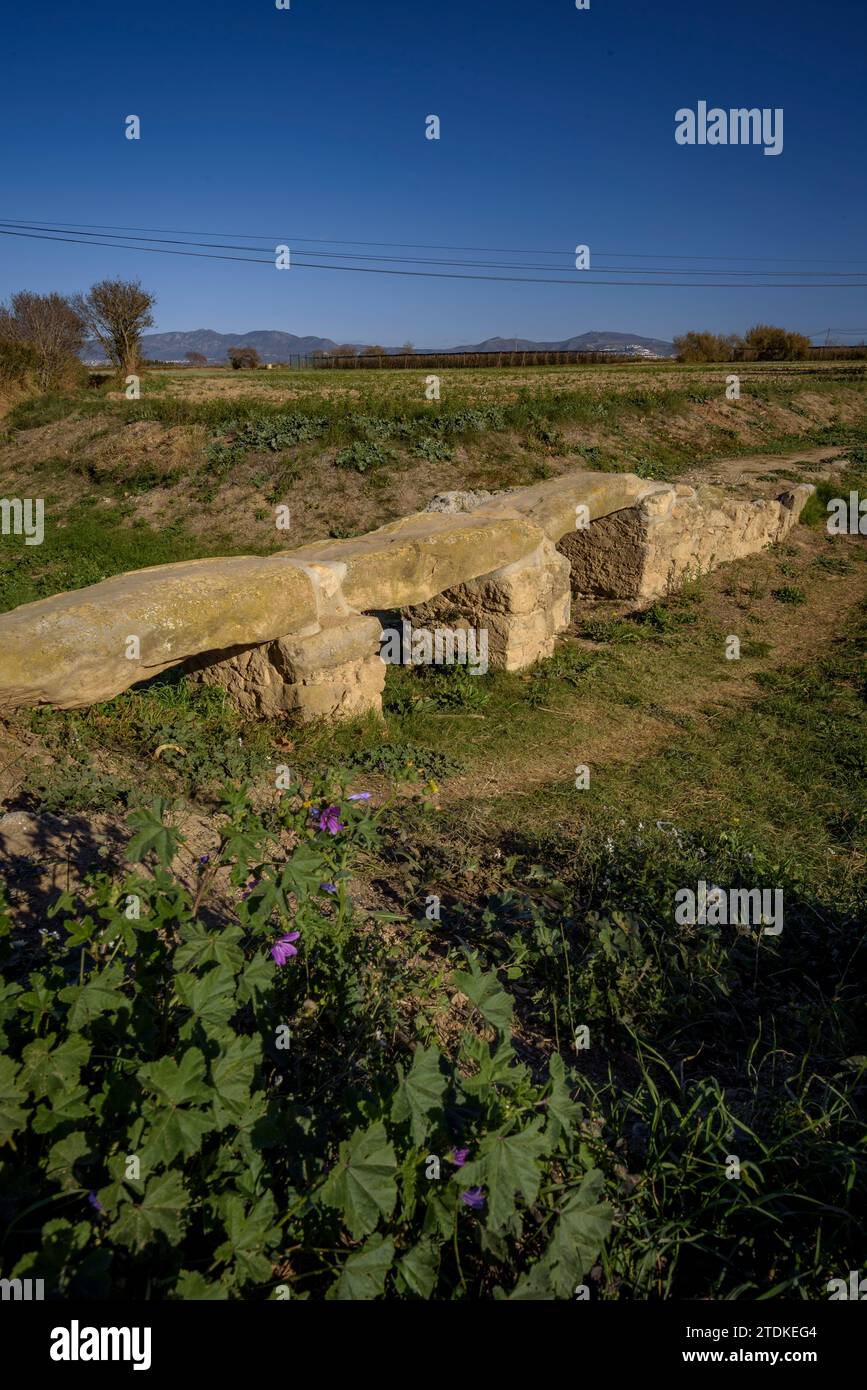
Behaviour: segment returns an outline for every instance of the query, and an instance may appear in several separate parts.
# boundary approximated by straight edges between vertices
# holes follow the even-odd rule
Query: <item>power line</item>
[[[499,262],[460,261],[422,258],[319,251],[315,254],[333,259],[385,261],[391,263],[433,265],[468,268],[549,270],[558,268],[543,265]],[[159,241],[163,244],[189,246],[222,250],[238,250],[256,252],[263,248],[231,243],[187,241],[177,241],[154,237],[130,236],[114,233],[111,238],[115,241]],[[682,270],[670,267],[643,269],[633,267],[607,266],[602,268],[606,273],[694,276],[698,274],[711,274],[717,276],[730,276],[736,272],[703,268],[700,270]],[[47,225],[12,223],[0,220],[0,226],[23,228],[32,232],[56,232],[62,230],[58,225]],[[867,275],[867,272],[797,271],[805,275],[844,278],[848,274]],[[763,275],[788,276],[796,272],[784,271],[740,271],[739,273],[755,277]],[[579,273],[595,275],[600,271],[589,268]],[[97,236],[97,232],[85,232],[81,235],[93,238]]]
[[[637,281],[581,279],[588,272],[579,272],[579,278],[566,279],[558,277],[483,275],[364,266],[326,265],[294,260],[292,268],[424,278],[536,284],[561,284],[584,288],[601,285],[625,287],[686,288],[710,288],[714,289],[755,288],[789,289],[794,288],[867,288],[865,281],[825,283],[792,282],[787,284],[759,282]],[[124,242],[87,241],[71,236],[9,230],[0,227],[0,235],[6,236],[141,252],[274,266],[274,258],[232,256],[202,251],[183,251],[153,246],[134,246]]]
[[[386,247],[419,250],[423,249],[491,254],[544,255],[574,257],[574,250],[546,250],[527,248],[502,248],[338,239],[332,238],[287,237],[286,233],[267,235],[263,234],[207,231],[183,229],[149,228],[111,224],[82,224],[41,219],[56,228],[93,228],[98,231],[121,232],[163,233],[173,235],[232,237],[236,236],[271,242],[289,240],[297,244],[344,245]],[[711,254],[705,255],[688,255],[673,253],[608,252],[594,250],[594,256],[620,256],[633,259],[710,260],[737,262],[773,263],[798,265],[805,262],[816,264],[867,264],[863,258],[791,257],[742,257]],[[29,226],[40,219],[7,219],[3,223]]]

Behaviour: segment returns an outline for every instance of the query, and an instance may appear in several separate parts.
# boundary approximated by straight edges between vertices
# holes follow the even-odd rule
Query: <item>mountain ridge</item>
[[[183,362],[188,352],[201,352],[210,363],[219,364],[228,361],[228,349],[233,346],[255,347],[262,361],[280,361],[296,355],[307,356],[315,352],[332,352],[338,345],[334,340],[313,335],[300,336],[279,330],[258,330],[237,334],[203,328],[142,335],[142,346],[146,360]],[[450,348],[415,348],[416,353],[458,352],[557,351],[588,351],[635,352],[639,355],[674,356],[674,345],[666,340],[626,333],[593,330],[558,341],[538,341],[522,338],[490,337],[476,344],[464,344]],[[106,360],[98,343],[87,342],[80,354],[85,362],[93,363]],[[390,355],[402,352],[398,346],[384,349]],[[354,344],[360,350],[366,344]]]

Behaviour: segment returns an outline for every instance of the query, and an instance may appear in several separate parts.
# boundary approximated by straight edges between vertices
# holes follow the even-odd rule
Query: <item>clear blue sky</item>
[[[622,252],[611,264],[638,265],[637,253],[860,259],[867,273],[867,58],[865,0],[664,0],[592,0],[589,12],[576,11],[573,0],[376,0],[291,0],[291,10],[278,12],[272,0],[73,4],[49,0],[8,10],[2,21],[4,82],[0,91],[1,217],[279,235],[302,257],[301,237],[565,250],[582,241],[595,253]],[[351,340],[443,346],[498,334],[555,340],[596,328],[667,337],[696,325],[729,332],[763,319],[811,332],[829,326],[867,330],[867,290],[609,288],[459,282],[250,266],[2,237],[0,241],[0,298],[20,287],[71,292],[107,275],[138,277],[157,294],[156,329],[281,330]],[[702,99],[712,105],[784,108],[784,153],[767,158],[760,148],[677,146],[673,113]],[[441,141],[425,140],[425,116],[441,117]],[[124,138],[124,117],[141,117],[141,141]]]

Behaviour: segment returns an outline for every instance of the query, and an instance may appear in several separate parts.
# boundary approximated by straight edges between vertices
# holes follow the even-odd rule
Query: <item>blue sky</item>
[[[441,0],[423,5],[402,0],[292,0],[289,12],[267,0],[131,5],[91,0],[84,6],[47,1],[3,17],[4,81],[0,95],[1,217],[252,234],[282,239],[303,259],[301,237],[554,250],[590,244],[592,265],[640,265],[639,254],[801,258],[814,269],[867,271],[866,21],[863,0],[732,0],[718,6],[689,0],[593,0],[585,13],[570,0]],[[651,288],[587,285],[536,285],[400,278],[238,264],[1,237],[0,298],[21,287],[74,291],[108,274],[139,278],[157,294],[156,329],[281,330],[351,341],[448,345],[498,334],[555,340],[595,328],[667,337],[693,326],[731,332],[764,320],[811,332],[828,326],[867,331],[867,289]],[[754,147],[681,147],[674,140],[674,112],[704,99],[711,105],[784,108],[784,150],[775,158]],[[128,113],[142,118],[141,141],[123,136]],[[425,117],[441,117],[441,140],[425,140]],[[759,261],[738,267],[750,271],[787,269]],[[822,257],[861,265],[815,265]]]

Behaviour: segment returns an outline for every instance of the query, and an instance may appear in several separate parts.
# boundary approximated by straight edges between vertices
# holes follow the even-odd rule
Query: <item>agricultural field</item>
[[[0,492],[46,498],[45,544],[0,548],[0,610],[134,568],[205,555],[259,553],[366,531],[424,506],[440,490],[517,486],[578,469],[633,472],[650,479],[816,481],[817,491],[785,543],[704,575],[642,611],[581,602],[553,656],[524,672],[473,676],[460,668],[388,669],[383,714],[335,726],[247,720],[218,692],[170,672],[91,709],[27,711],[0,721],[0,948],[4,955],[0,1124],[16,1134],[15,1160],[0,1175],[0,1203],[10,1216],[5,1273],[48,1269],[64,1294],[123,1299],[574,1299],[825,1299],[828,1280],[863,1265],[867,1211],[865,975],[867,545],[861,535],[828,535],[826,505],[836,489],[867,491],[867,372],[862,364],[838,362],[700,367],[664,363],[442,372],[439,400],[426,400],[423,374],[148,369],[132,402],[106,378],[67,393],[17,400],[0,420]],[[729,890],[773,882],[785,896],[785,931],[677,923],[672,906],[677,889],[702,882]],[[826,453],[847,460],[839,482],[822,482]],[[292,513],[289,533],[274,528],[278,504]],[[740,634],[741,660],[725,659],[730,633]],[[740,400],[725,396],[730,374],[740,373]]]

